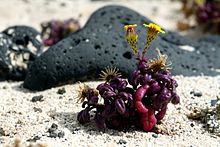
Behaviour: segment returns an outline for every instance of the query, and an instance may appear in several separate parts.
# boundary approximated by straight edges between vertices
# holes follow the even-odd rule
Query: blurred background
[[[52,20],[66,20],[70,18],[73,18],[79,21],[80,26],[83,27],[87,21],[90,15],[99,8],[108,5],[121,5],[126,6],[132,9],[137,11],[141,14],[147,17],[164,28],[170,30],[179,31],[183,35],[187,35],[191,37],[196,37],[200,36],[205,33],[210,33],[219,34],[220,26],[220,0],[6,0],[1,0],[0,3],[0,30],[3,30],[8,27],[14,25],[27,25],[35,28],[40,32],[42,22],[46,22]]]
[[[78,19],[82,27],[85,24],[91,14],[96,10],[106,5],[121,5],[126,6],[137,11],[141,14],[149,18],[163,27],[172,30],[176,30],[176,24],[179,19],[180,15],[179,11],[180,11],[182,5],[180,1],[162,0],[6,0],[0,0],[0,30],[2,30],[9,26],[16,25],[28,25],[33,27],[39,30],[42,22],[48,21],[54,19],[58,19],[62,20],[72,18]]]

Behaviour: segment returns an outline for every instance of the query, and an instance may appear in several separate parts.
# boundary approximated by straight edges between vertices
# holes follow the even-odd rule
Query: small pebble
[[[38,95],[40,96],[36,96],[32,97],[31,101],[33,102],[42,101],[43,101],[43,95]]]
[[[58,130],[58,125],[54,123],[53,123],[49,129],[48,128],[49,136],[49,137],[53,138],[60,137],[58,138],[63,138],[65,134],[64,131],[62,131]]]
[[[154,134],[156,133],[152,134],[152,137],[157,138],[158,138],[158,134]]]
[[[218,101],[218,99],[214,99],[216,100],[211,100],[211,106],[215,106]]]
[[[126,144],[128,142],[126,140],[122,139],[120,139],[118,143],[119,144]]]
[[[58,134],[59,139],[60,138],[63,138],[65,134],[64,131],[60,131]]]
[[[0,128],[0,136],[5,136],[5,132],[3,128]]]
[[[201,97],[202,96],[202,92],[197,90],[194,90],[189,93],[192,94],[197,97]]]
[[[1,87],[4,89],[5,89],[9,88],[6,86]]]
[[[57,130],[58,129],[58,125],[54,123],[53,123],[49,129],[48,132],[53,132]]]
[[[49,137],[54,138],[55,138],[59,135],[58,134],[54,132],[50,132],[52,133],[49,133]]]
[[[62,94],[66,93],[66,91],[64,87],[60,89],[58,89],[57,94]]]
[[[34,112],[40,112],[41,113],[43,111],[41,110],[43,109],[34,107],[33,110],[34,108]]]
[[[66,5],[67,4],[63,2],[61,3],[60,4],[61,7],[65,7]]]
[[[34,137],[27,140],[29,142],[37,142],[35,141],[42,139],[38,136],[34,136]]]

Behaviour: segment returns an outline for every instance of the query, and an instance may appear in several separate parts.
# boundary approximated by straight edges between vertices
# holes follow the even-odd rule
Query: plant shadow
[[[79,113],[71,112],[58,112],[53,115],[53,118],[58,121],[59,125],[60,125],[65,128],[66,128],[72,132],[72,134],[77,134],[78,131],[82,130],[86,133],[90,135],[103,135],[101,134],[106,133],[110,135],[111,136],[122,136],[122,132],[129,132],[140,131],[142,130],[138,130],[132,127],[127,130],[119,131],[120,130],[109,129],[105,128],[107,129],[98,130],[100,129],[96,128],[95,122],[92,119],[91,122],[84,124],[80,124],[77,120],[77,114]]]
[[[11,88],[14,90],[25,93],[35,93],[38,91],[32,91],[23,87],[23,81],[22,83],[18,83],[18,84],[12,86]]]

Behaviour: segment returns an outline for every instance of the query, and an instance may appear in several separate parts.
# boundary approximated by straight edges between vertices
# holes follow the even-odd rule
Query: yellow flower
[[[164,33],[166,32],[162,30],[160,26],[159,26],[155,24],[151,23],[149,24],[143,24],[144,26],[148,28],[147,37],[145,38],[147,38],[143,53],[145,53],[147,49],[151,43],[157,36],[158,33]]]
[[[130,45],[134,53],[137,54],[138,53],[137,44],[138,35],[136,34],[135,27],[138,25],[134,24],[132,25],[125,25],[124,28],[126,31],[126,39],[127,41]]]

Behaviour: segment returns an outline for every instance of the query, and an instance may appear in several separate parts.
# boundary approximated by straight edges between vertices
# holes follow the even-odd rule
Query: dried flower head
[[[112,78],[122,75],[121,74],[119,71],[120,70],[115,67],[114,68],[112,67],[107,67],[107,69],[106,67],[104,71],[101,71],[100,78],[100,80],[103,80],[107,82],[110,82]]]
[[[147,38],[145,45],[143,53],[143,55],[146,53],[147,49],[151,43],[157,36],[158,33],[164,33],[166,32],[162,30],[160,26],[159,26],[155,24],[152,23],[148,24],[142,24],[149,29],[148,30],[148,31],[146,35],[146,40]]]
[[[167,55],[165,55],[161,54],[160,50],[158,49],[156,49],[158,53],[158,58],[156,58],[149,60],[148,65],[150,70],[154,72],[157,72],[161,70],[168,70],[172,68],[168,67],[172,64],[171,63],[167,63],[167,57],[168,59]]]
[[[134,53],[137,54],[138,52],[137,43],[138,35],[136,34],[135,27],[138,25],[134,24],[132,25],[125,25],[124,28],[126,31],[126,39],[129,44],[131,47]]]
[[[86,98],[89,96],[86,94],[90,93],[88,92],[92,90],[93,91],[95,96],[98,96],[98,91],[96,91],[96,90],[91,88],[87,85],[82,83],[79,83],[79,87],[77,91],[78,91],[78,97],[77,95],[78,98],[77,103],[80,103],[78,102],[82,103],[85,99]]]

